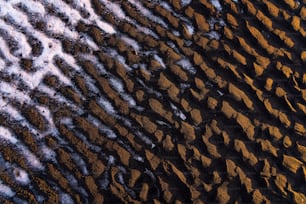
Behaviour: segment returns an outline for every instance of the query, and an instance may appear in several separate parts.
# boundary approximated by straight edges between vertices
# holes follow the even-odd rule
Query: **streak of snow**
[[[23,103],[25,102],[29,102],[31,100],[29,96],[21,91],[19,91],[17,87],[12,83],[9,83],[2,81],[0,83],[0,89],[1,93],[9,98],[13,98],[18,100],[19,101]]]
[[[55,159],[56,153],[48,147],[45,145],[44,144],[41,148],[41,151],[44,156],[44,159],[48,159],[53,160]]]
[[[20,3],[32,12],[41,14],[43,16],[45,14],[45,10],[43,5],[38,1],[28,0],[25,3],[24,0],[12,0],[11,2],[14,4]]]
[[[168,27],[166,23],[160,18],[153,15],[149,10],[142,6],[140,2],[135,0],[127,0],[136,7],[143,15],[144,16],[155,22],[160,24],[167,28]]]
[[[43,169],[43,166],[37,157],[24,146],[18,145],[20,146],[18,146],[23,154],[26,158],[29,164],[33,167],[40,170]]]
[[[11,54],[9,49],[5,40],[0,36],[0,49],[2,53],[6,60],[13,62],[11,61],[16,61],[19,59]],[[0,70],[4,69],[6,67],[0,67]]]
[[[8,129],[4,127],[0,126],[0,138],[7,140],[13,144],[17,143],[18,141],[18,139],[14,137]]]
[[[103,97],[99,97],[101,98],[98,98],[98,102],[107,113],[112,114],[116,113],[116,112],[113,106],[108,100]]]
[[[217,10],[218,11],[220,12],[222,9],[222,7],[219,1],[220,0],[210,0],[210,1]]]
[[[204,34],[207,35],[210,39],[214,39],[219,40],[221,36],[220,35],[218,32],[214,31],[210,31],[210,32]]]
[[[182,59],[176,62],[177,65],[179,65],[185,70],[192,74],[195,74],[196,72],[196,70],[193,66],[189,59],[185,58]]]
[[[46,27],[49,32],[52,32],[56,34],[63,35],[66,37],[68,37],[75,40],[76,39],[78,38],[79,34],[76,32],[71,31],[60,18],[53,16],[48,15],[48,16],[45,17],[46,23]]]
[[[185,24],[188,32],[191,36],[192,35],[194,34],[194,27],[190,24]]]
[[[166,67],[161,57],[160,57],[156,54],[153,56],[155,60],[159,62],[164,69]]]
[[[74,202],[70,195],[65,193],[61,193],[60,196],[60,203],[65,204],[69,204],[74,203]]]
[[[127,18],[124,12],[119,5],[110,1],[106,0],[100,0],[100,2],[102,2],[105,6],[108,9],[115,15],[119,18],[121,19],[125,19]]]
[[[192,0],[180,0],[181,2],[181,4],[183,7],[186,6],[191,3]]]
[[[18,41],[18,48],[15,52],[14,54],[17,56],[21,55],[23,57],[29,57],[31,53],[31,47],[27,41],[25,35],[20,32],[19,32],[12,26],[5,23],[1,18],[0,20],[0,28],[1,28],[7,31],[7,34],[13,38],[17,43]],[[1,6],[1,1],[0,3],[0,8]]]
[[[12,197],[16,194],[15,193],[10,187],[3,184],[2,183],[1,179],[0,182],[0,194],[4,194],[5,196]]]
[[[89,21],[93,22],[93,23],[98,25],[99,28],[103,30],[107,33],[111,34],[116,33],[116,32],[112,25],[105,22],[101,20],[101,17],[97,15],[96,14],[92,7],[90,0],[73,0],[75,1],[73,2],[81,8],[82,7],[86,9],[90,15],[89,17]],[[87,22],[86,19],[85,22]]]
[[[137,41],[133,40],[133,39],[126,36],[121,37],[121,39],[126,43],[134,48],[134,50],[139,51],[140,48]]]

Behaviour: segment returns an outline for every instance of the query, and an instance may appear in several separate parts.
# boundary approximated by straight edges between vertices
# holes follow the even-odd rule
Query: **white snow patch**
[[[100,2],[102,2],[105,6],[108,9],[115,15],[119,18],[122,19],[127,19],[127,18],[124,12],[119,5],[110,1],[106,0],[100,0]]]
[[[214,39],[219,40],[221,36],[218,32],[214,31],[210,31],[210,32],[203,34],[209,37],[209,39]]]
[[[185,24],[188,32],[191,36],[192,35],[194,34],[194,27],[190,24]]]
[[[126,43],[132,47],[135,49],[133,50],[139,51],[140,47],[139,48],[138,42],[133,39],[126,36],[122,36],[121,39]]]
[[[13,191],[12,190],[9,186],[2,184],[2,181],[0,181],[0,194],[4,194],[5,196],[12,197],[15,195],[15,192]]]
[[[45,159],[54,160],[56,155],[56,153],[51,149],[45,145],[44,144],[41,148],[41,151],[44,156]]]
[[[127,0],[136,7],[143,15],[144,16],[155,22],[160,24],[167,28],[168,27],[166,23],[160,18],[153,15],[149,10],[142,6],[140,2],[135,0]]]
[[[136,155],[132,158],[135,160],[140,162],[144,162],[144,158],[138,155]]]
[[[222,7],[219,1],[220,0],[210,0],[210,1],[217,10],[217,11],[221,11],[222,9]]]
[[[16,108],[10,105],[6,105],[5,108],[4,108],[1,110],[7,113],[17,121],[22,121],[26,119],[19,113],[19,112]]]
[[[19,3],[20,3],[25,6],[32,12],[41,14],[43,16],[45,14],[45,10],[43,5],[38,1],[28,0],[27,1],[21,0],[17,0],[14,2]]]
[[[45,117],[43,118],[46,118],[48,122],[48,125],[49,129],[54,130],[52,129],[56,129],[52,119],[53,117],[53,115],[52,115],[50,110],[47,108],[43,106],[36,106],[36,107],[40,113],[41,114]]]
[[[25,157],[30,165],[35,168],[40,170],[43,169],[43,166],[37,157],[24,146],[18,145],[20,146],[18,146]]]
[[[92,23],[95,24],[101,29],[107,33],[114,34],[112,33],[116,33],[116,32],[112,25],[105,22],[101,20],[101,17],[97,15],[96,14],[92,7],[90,0],[75,0],[74,2],[80,9],[81,7],[84,8],[85,6],[86,11],[90,14],[89,19],[90,22],[94,22]],[[87,20],[83,19],[85,22],[89,22]]]
[[[12,37],[18,44],[18,50],[15,51],[15,55],[20,55],[23,57],[29,57],[31,53],[31,47],[28,42],[25,36],[25,35],[20,32],[19,32],[12,26],[5,23],[1,18],[0,21],[0,27],[5,30],[6,30],[8,35]],[[1,1],[0,3],[0,8],[1,6]]]
[[[7,128],[0,126],[0,138],[4,139],[8,141],[13,144],[16,144],[18,141],[19,140],[12,135],[12,134]]]
[[[52,32],[56,34],[63,35],[66,37],[68,37],[75,40],[76,39],[77,39],[79,35],[78,34],[77,32],[74,32],[70,30],[60,18],[53,16],[48,15],[45,19],[46,21],[46,27],[49,32]]]
[[[99,28],[103,30],[107,33],[112,34],[116,33],[116,32],[112,25],[109,24],[103,21],[94,20],[93,22],[97,24]]]
[[[13,83],[9,83],[2,81],[0,83],[0,90],[2,95],[5,95],[9,97],[10,98],[14,98],[23,103],[25,102],[29,102],[31,100],[30,97],[21,91],[17,90],[17,88]]]
[[[15,177],[16,181],[20,182],[20,183],[25,185],[29,184],[30,180],[28,175],[27,172],[20,168],[16,168],[16,166],[13,171],[13,173]]]
[[[124,100],[128,102],[131,107],[137,106],[136,105],[136,103],[134,99],[132,99],[134,98],[127,94],[123,94],[121,95]]]
[[[158,35],[150,29],[146,27],[141,26],[137,24],[136,25],[137,29],[144,33],[144,34],[149,35],[150,35],[156,39],[159,39]]]
[[[186,117],[184,113],[180,110],[172,103],[170,103],[171,108],[172,108],[175,115],[180,117],[182,120],[186,120]]]
[[[5,40],[0,36],[0,49],[6,60],[13,62],[13,61],[17,61],[19,59],[11,54],[9,49]],[[2,70],[7,67],[4,66],[2,67],[1,65],[0,70]]]
[[[4,16],[12,18],[17,24],[22,25],[29,25],[29,23],[27,21],[27,15],[23,14],[22,12],[15,9],[12,3],[13,2],[9,2],[1,0],[0,3],[0,16],[2,17]]]
[[[114,156],[110,155],[108,159],[108,165],[114,165],[116,160]]]
[[[103,97],[100,97],[98,100],[98,102],[107,113],[112,114],[116,113],[116,112],[113,106],[108,100]]]
[[[60,203],[65,204],[70,204],[74,203],[74,202],[70,195],[65,193],[61,193],[60,196]]]
[[[161,57],[160,57],[156,54],[153,56],[155,60],[159,62],[164,69],[166,67]]]
[[[193,66],[189,59],[185,58],[182,59],[176,62],[177,65],[179,65],[185,70],[192,74],[195,74],[196,72],[196,70]]]
[[[117,78],[113,77],[111,77],[109,81],[110,81],[111,86],[118,92],[122,92],[124,91],[124,87],[122,82]]]
[[[183,7],[189,5],[190,4],[192,0],[181,0],[181,4]]]
[[[78,154],[74,153],[73,152],[72,157],[74,161],[80,168],[80,169],[84,175],[88,175],[89,173],[85,162]]]
[[[103,133],[109,138],[112,139],[117,138],[117,135],[107,126],[106,126],[100,122],[97,118],[91,115],[89,115],[88,118],[89,121],[95,126]]]

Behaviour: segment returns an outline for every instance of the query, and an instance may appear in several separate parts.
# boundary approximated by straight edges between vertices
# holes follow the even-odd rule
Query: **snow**
[[[43,168],[43,166],[37,157],[24,146],[22,145],[18,145],[18,146],[23,154],[26,158],[29,164],[33,167],[37,169],[42,170]]]
[[[45,14],[45,10],[43,5],[38,1],[28,0],[25,3],[24,0],[16,0],[11,2],[21,3],[23,6],[27,7],[28,10],[35,13],[39,13],[39,14],[43,15]]]
[[[122,19],[127,19],[127,18],[124,12],[118,4],[114,3],[110,2],[112,1],[104,0],[100,0],[100,2],[102,2],[107,9],[108,9],[115,15],[119,18]]]
[[[110,114],[114,114],[116,112],[113,106],[108,100],[103,97],[100,97],[98,100],[98,102],[106,112]]]
[[[41,148],[41,151],[44,156],[44,159],[53,160],[55,160],[56,153],[48,147],[45,145],[44,144]]]
[[[18,31],[12,26],[7,24],[1,18],[0,20],[0,28],[7,31],[7,35],[12,37],[18,44],[18,50],[13,53],[17,56],[21,55],[23,57],[29,57],[31,52],[31,47],[27,41],[25,35]],[[1,7],[1,3],[0,1],[0,5]]]
[[[138,9],[142,14],[142,15],[155,22],[165,27],[166,28],[169,26],[160,18],[155,16],[150,12],[152,11],[150,11],[141,5],[141,3],[135,0],[127,0],[136,7],[136,9]]]
[[[19,59],[11,54],[9,49],[5,40],[0,36],[0,48],[1,52],[6,60],[11,61],[16,61]],[[6,67],[4,66],[2,67],[1,65],[0,70],[2,70]]]
[[[219,90],[217,90],[217,93],[221,96],[223,96],[225,94]]]
[[[185,24],[188,32],[191,36],[192,35],[194,34],[194,27],[190,24]]]
[[[78,5],[79,8],[81,8],[81,7],[87,11],[90,15],[89,17],[89,21],[95,24],[101,29],[105,31],[107,33],[111,34],[116,33],[116,32],[112,25],[105,22],[100,19],[102,18],[98,16],[93,9],[90,0],[74,0],[74,4]],[[83,19],[85,22],[89,22],[87,20]]]
[[[126,43],[132,47],[135,49],[133,50],[139,51],[140,48],[137,41],[133,40],[133,39],[126,36],[122,36],[121,39]]]
[[[166,67],[161,57],[160,57],[156,54],[153,56],[155,60],[159,62],[164,69]]]
[[[0,180],[0,194],[3,194],[8,197],[12,197],[15,195],[15,191],[14,193],[10,187],[3,184],[2,183]]]
[[[146,27],[141,26],[137,24],[136,23],[136,28],[140,31],[147,35],[150,35],[156,39],[159,39],[158,35],[150,29]]]
[[[6,105],[5,108],[2,109],[3,112],[7,113],[13,118],[15,119],[13,120],[20,121],[26,120],[24,118],[19,112],[16,108],[10,105]]]
[[[93,115],[89,115],[88,118],[89,121],[95,126],[103,133],[107,136],[106,137],[110,138],[111,139],[117,138],[117,136],[113,131],[113,130],[100,122],[100,120],[99,120],[95,117]]]
[[[1,0],[0,3],[0,17],[5,17],[3,16],[9,17],[13,20],[20,25],[29,25],[29,23],[27,21],[27,16],[21,12],[16,10],[13,6],[12,3],[13,2],[9,2]]]
[[[5,59],[0,58],[0,70],[4,69],[5,65],[6,67],[5,60]],[[0,43],[1,43],[1,42],[0,41]],[[0,49],[1,50],[1,47]],[[0,51],[0,52],[1,52],[2,51]]]
[[[76,165],[78,165],[82,173],[82,174],[87,175],[89,174],[88,169],[87,169],[85,161],[81,158],[81,156],[76,153],[72,153],[71,156],[72,154],[72,159],[73,159]]]
[[[60,196],[60,203],[65,204],[70,204],[74,203],[74,202],[70,195],[65,193],[61,193]]]
[[[124,92],[124,87],[122,81],[117,78],[113,77],[112,76],[109,80],[112,87],[118,92]]]
[[[12,134],[7,128],[0,126],[0,138],[8,141],[13,144],[16,144],[18,141],[19,140],[12,135]]]
[[[195,74],[196,73],[196,69],[194,68],[192,64],[188,58],[184,58],[176,62],[177,65],[179,65],[185,70],[192,74]]]
[[[130,96],[130,95],[122,93],[121,95],[124,100],[128,102],[130,107],[132,107],[136,106],[136,102],[133,98],[133,97]]]
[[[48,16],[45,17],[46,23],[46,27],[48,31],[56,34],[63,35],[72,39],[76,40],[78,37],[79,36],[77,32],[74,32],[70,30],[70,29],[65,26],[65,24],[60,18],[53,16],[48,15]]]
[[[220,0],[210,0],[210,1],[217,10],[218,11],[220,12],[222,9],[222,7],[219,1]]]
[[[191,3],[192,0],[181,0],[181,4],[183,7],[186,6]]]
[[[211,39],[214,39],[219,40],[221,36],[220,35],[218,32],[214,31],[210,31],[210,32],[204,34],[207,36]]]
[[[170,103],[171,108],[172,108],[175,115],[180,117],[182,120],[186,120],[186,117],[184,113],[180,110],[172,103]]]
[[[30,180],[28,175],[27,172],[20,168],[14,168],[13,173],[17,182],[21,182],[20,183],[25,185],[30,183]]]
[[[3,96],[7,96],[9,98],[13,98],[23,103],[28,102],[31,100],[29,96],[21,91],[19,91],[17,87],[12,83],[9,83],[2,81],[0,83],[0,91]]]
[[[112,34],[116,33],[116,32],[112,25],[109,24],[103,21],[94,20],[93,22],[96,24],[97,24],[98,27],[103,30],[107,33]]]
[[[48,126],[49,130],[55,130],[56,128],[53,122],[53,119],[52,121],[53,116],[50,110],[47,108],[43,106],[38,106],[37,104],[36,109],[38,110],[40,114],[44,116],[44,117],[47,121],[48,122]]]

